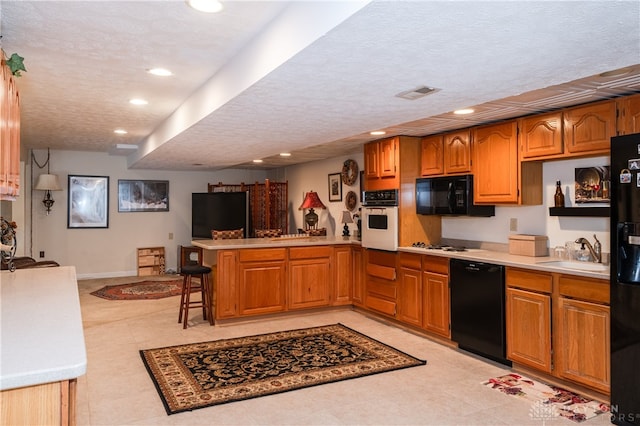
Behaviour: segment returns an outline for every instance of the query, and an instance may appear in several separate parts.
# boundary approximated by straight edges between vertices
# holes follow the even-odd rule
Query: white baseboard
[[[126,277],[137,276],[137,270],[133,270],[131,271],[108,272],[102,273],[98,273],[78,274],[76,275],[77,279],[90,279],[107,278],[122,277]]]

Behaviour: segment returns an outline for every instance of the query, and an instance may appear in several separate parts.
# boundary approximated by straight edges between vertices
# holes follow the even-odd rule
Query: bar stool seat
[[[202,308],[203,314],[203,319],[209,320],[210,325],[214,325],[213,316],[211,309],[211,288],[209,280],[209,275],[211,272],[211,268],[200,265],[186,265],[181,268],[181,274],[184,275],[181,296],[179,316],[178,323],[183,322],[183,328],[186,329],[187,327],[189,308]],[[200,290],[201,296],[200,300],[191,301],[191,293]],[[192,276],[200,277],[200,285],[192,286]]]

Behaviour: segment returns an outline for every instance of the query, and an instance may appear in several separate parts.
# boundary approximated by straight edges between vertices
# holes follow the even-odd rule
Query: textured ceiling
[[[114,152],[118,143],[139,146],[127,159],[131,168],[187,170],[210,170],[230,167],[276,167],[361,151],[361,144],[375,138],[367,132],[384,128],[388,135],[425,135],[640,91],[640,1],[537,2],[451,1],[295,2],[227,1],[221,14],[205,15],[188,8],[183,1],[104,2],[96,1],[4,1],[0,2],[2,46],[8,56],[15,51],[25,58],[26,72],[18,80],[22,106],[22,142],[25,147]],[[434,93],[415,100],[405,100],[394,95],[424,85],[438,89]],[[163,78],[149,76],[144,70],[159,66],[171,69],[175,75]],[[476,107],[476,115],[457,117],[450,112],[461,107]],[[600,73],[631,66],[626,75],[604,78]],[[149,105],[135,108],[126,102],[133,97],[147,98]],[[115,128],[126,128],[129,133],[121,137],[112,133]],[[283,150],[294,153],[289,159],[277,156]],[[250,163],[255,157],[266,161],[260,166]]]

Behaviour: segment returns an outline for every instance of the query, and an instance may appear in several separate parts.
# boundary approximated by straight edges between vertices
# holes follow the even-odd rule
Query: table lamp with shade
[[[353,223],[353,220],[350,212],[348,211],[343,211],[342,216],[342,223],[344,224],[343,231],[343,237],[349,237],[350,235],[350,231],[348,225],[349,223]]]
[[[309,209],[309,212],[304,216],[304,220],[306,224],[307,229],[313,229],[317,228],[318,219],[318,215],[315,213],[314,208],[319,208],[326,209],[326,207],[321,201],[317,193],[313,191],[306,192],[306,194],[303,202],[299,208],[299,210]]]

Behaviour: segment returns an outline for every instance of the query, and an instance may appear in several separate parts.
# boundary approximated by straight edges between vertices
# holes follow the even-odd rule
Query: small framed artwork
[[[599,167],[575,168],[575,201],[578,204],[593,203],[610,203],[609,188],[610,190],[610,166],[602,166]]]
[[[163,180],[124,180],[122,179],[118,181],[118,212],[164,212],[169,211],[169,181]]]
[[[96,176],[68,175],[68,228],[108,228],[108,212],[109,176]]]
[[[329,174],[328,179],[329,201],[331,202],[342,201],[342,188],[341,173],[337,173]]]

